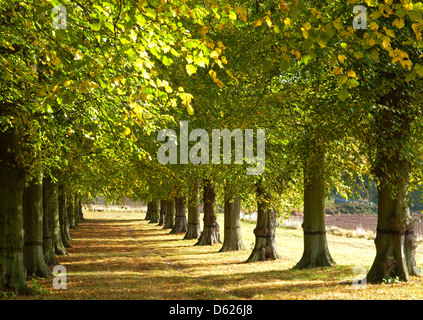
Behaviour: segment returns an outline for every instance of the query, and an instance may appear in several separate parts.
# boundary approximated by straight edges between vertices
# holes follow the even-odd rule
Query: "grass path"
[[[350,284],[357,275],[353,272],[354,266],[361,265],[368,269],[373,261],[375,250],[373,241],[369,240],[327,235],[330,252],[337,263],[334,267],[309,270],[291,270],[302,254],[302,231],[278,228],[276,240],[281,259],[277,261],[249,263],[244,263],[250,254],[254,239],[253,234],[254,224],[242,222],[243,238],[247,250],[237,252],[217,253],[221,245],[197,247],[193,245],[196,240],[182,240],[183,235],[168,235],[169,231],[143,220],[145,214],[131,213],[85,212],[86,220],[71,232],[73,240],[69,256],[57,257],[67,271],[67,290],[55,290],[52,286],[52,279],[39,280],[40,284],[51,292],[47,295],[39,295],[34,298],[41,299],[237,299],[423,299],[423,278],[413,278],[407,283],[369,285],[362,289],[357,289]],[[417,258],[420,266],[423,262],[423,251],[420,247]],[[223,229],[223,217],[219,214],[219,223]],[[17,299],[35,299],[33,298],[17,297]]]

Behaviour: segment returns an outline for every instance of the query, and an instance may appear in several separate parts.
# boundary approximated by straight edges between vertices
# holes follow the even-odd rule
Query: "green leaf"
[[[170,58],[169,58],[165,55],[164,54],[163,59],[162,61],[165,66],[170,66],[173,62],[174,61]]]
[[[346,88],[342,88],[339,92],[338,95],[337,95],[340,100],[345,101],[349,96],[348,90]]]
[[[346,83],[347,86],[350,87],[355,87],[359,86],[360,83],[355,79],[348,79],[348,81]]]
[[[94,24],[90,24],[91,30],[95,31],[99,31],[101,27],[101,23],[92,23]]]

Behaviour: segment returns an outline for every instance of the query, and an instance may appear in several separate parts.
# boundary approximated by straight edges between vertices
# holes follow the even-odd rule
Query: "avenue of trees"
[[[246,249],[241,237],[240,220],[242,208],[257,212],[255,243],[247,262],[278,259],[275,240],[276,218],[298,210],[303,212],[304,251],[295,269],[334,265],[326,239],[325,220],[325,199],[332,190],[351,197],[357,181],[377,183],[378,223],[375,244],[377,253],[367,277],[367,282],[378,283],[395,275],[404,281],[419,274],[415,254],[417,245],[409,208],[409,194],[421,186],[423,122],[421,108],[423,65],[423,3],[409,0],[217,0],[23,1],[0,1],[0,290],[9,289],[22,294],[31,293],[24,280],[30,275],[48,277],[59,255],[65,255],[71,243],[69,232],[83,219],[82,205],[97,195],[118,201],[124,197],[141,200],[148,205],[145,219],[187,239],[196,239],[197,246],[219,244],[220,252]],[[222,156],[218,165],[212,158],[212,131],[228,129],[233,137],[219,151],[231,151],[232,157],[228,164]],[[362,29],[353,27],[355,5],[365,5],[367,19]],[[165,146],[168,159],[176,149],[177,161],[163,164],[158,161],[158,151]],[[259,153],[260,129],[265,132],[265,159]],[[217,204],[224,208],[224,227],[217,224]],[[177,136],[159,139],[159,131],[170,128]],[[259,174],[246,174],[264,159],[264,170]],[[194,129],[206,129],[207,138]],[[240,145],[243,158],[236,163]]]

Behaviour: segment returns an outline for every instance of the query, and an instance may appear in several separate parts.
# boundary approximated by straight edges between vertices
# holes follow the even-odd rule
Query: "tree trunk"
[[[51,275],[51,273],[45,261],[43,251],[43,195],[42,174],[40,173],[38,177],[31,180],[28,186],[24,188],[23,197],[24,232],[24,245],[23,249],[24,265],[27,271],[28,275],[33,275],[43,277],[47,277]]]
[[[167,212],[165,225],[164,225],[163,229],[173,229],[175,222],[175,203],[173,198],[169,199],[171,200],[166,200],[167,208]]]
[[[160,200],[160,214],[158,226],[164,226],[165,224],[167,212],[167,205],[166,200]]]
[[[187,230],[186,207],[185,209],[185,197],[175,197],[175,224],[173,228],[170,232],[170,234],[176,234],[185,233]]]
[[[300,269],[327,266],[331,266],[335,263],[330,254],[328,248],[326,234],[324,204],[325,200],[325,189],[323,167],[324,155],[323,148],[317,152],[317,156],[314,161],[306,162],[304,172],[304,208],[303,219],[304,249],[302,258],[293,269]]]
[[[78,212],[79,220],[80,222],[84,221],[84,216],[82,206],[82,202],[81,198],[79,198],[78,205]]]
[[[9,289],[19,294],[31,294],[32,290],[26,285],[26,272],[23,262],[23,253],[24,237],[22,200],[25,181],[25,173],[22,164],[22,159],[21,146],[18,141],[15,129],[8,129],[3,131],[1,127],[0,132],[0,232],[0,290]]]
[[[408,148],[412,116],[402,110],[408,110],[407,100],[401,97],[401,93],[393,92],[381,101],[381,105],[390,105],[389,108],[380,109],[377,117],[378,135],[377,155],[374,165],[374,172],[379,181],[378,190],[378,216],[377,233],[375,241],[376,249],[376,256],[367,276],[367,282],[372,283],[379,283],[392,277],[398,277],[403,281],[407,281],[410,276],[416,276],[420,273],[416,263],[415,255],[417,244],[414,234],[414,222],[412,221],[408,205],[409,174],[411,165],[407,158],[409,153]],[[385,138],[389,136],[389,141]]]
[[[145,220],[151,220],[151,214],[152,210],[151,212],[152,206],[152,201],[151,201],[147,203],[147,208],[146,213]]]
[[[201,233],[200,223],[199,204],[199,186],[198,182],[194,182],[188,198],[188,220],[187,231],[185,235],[184,240],[198,239]]]
[[[50,213],[52,217],[52,240],[55,252],[58,255],[67,255],[68,253],[63,243],[62,238],[62,234],[61,230],[59,213],[58,184],[56,183],[52,183],[50,188],[51,192],[50,199]]]
[[[213,245],[217,243],[222,243],[220,236],[220,229],[215,212],[215,196],[216,198],[214,187],[210,180],[205,180],[203,190],[204,216],[203,220],[204,222],[204,226],[198,241],[195,245]]]
[[[66,249],[71,247],[70,243],[71,239],[69,231],[69,223],[67,215],[67,199],[65,196],[64,192],[63,187],[59,185],[59,193],[58,197],[59,211],[59,217],[62,242]]]
[[[69,228],[71,229],[75,229],[76,227],[76,217],[75,212],[76,214],[75,205],[75,196],[72,194],[68,194],[66,195],[67,203],[67,215],[69,223]]]
[[[151,203],[151,218],[149,223],[158,223],[159,219],[160,201],[158,200],[153,200]]]
[[[225,194],[224,215],[224,240],[223,245],[219,252],[242,250],[246,249],[243,243],[242,239],[240,217],[241,208],[240,203],[240,197],[238,196],[234,198],[229,194]]]
[[[57,265],[59,264],[56,258],[53,243],[52,235],[53,225],[53,221],[51,211],[51,196],[52,192],[51,183],[51,178],[46,176],[43,180],[43,186],[42,184],[43,192],[43,250],[44,258],[47,265]]]
[[[80,221],[79,218],[79,207],[78,209],[79,198],[78,194],[75,194],[74,199],[74,209],[75,221],[75,225],[77,228]]]
[[[270,199],[261,185],[262,184],[258,184],[256,189],[257,199],[257,219],[256,228],[254,229],[255,239],[255,245],[253,250],[246,262],[264,261],[271,260],[278,260],[280,257],[277,251],[275,238],[276,232],[276,211],[272,208]]]

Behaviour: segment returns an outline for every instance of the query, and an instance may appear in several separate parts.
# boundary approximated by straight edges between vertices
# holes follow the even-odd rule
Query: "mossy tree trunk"
[[[184,233],[187,231],[187,227],[186,208],[185,197],[181,196],[177,196],[179,197],[175,197],[175,222],[174,226],[170,232],[170,234],[177,234]]]
[[[149,223],[158,223],[159,219],[160,203],[160,201],[158,200],[154,200],[152,201],[151,202],[151,218]]]
[[[409,178],[411,165],[409,160],[410,128],[414,115],[406,113],[410,110],[407,99],[402,96],[402,91],[394,91],[381,99],[380,104],[388,108],[379,108],[376,118],[378,142],[376,158],[373,169],[379,181],[378,190],[378,214],[377,233],[375,241],[376,249],[376,256],[367,276],[367,282],[374,283],[379,283],[388,278],[397,277],[403,281],[407,281],[410,276],[416,276],[420,273],[416,263],[416,254],[417,242],[414,235],[414,223],[411,217],[408,204],[409,194]]]
[[[191,187],[190,194],[188,197],[188,220],[187,231],[185,235],[184,240],[198,239],[201,233],[200,223],[199,202],[199,194],[200,190],[198,181],[195,181]]]
[[[63,243],[62,239],[62,235],[60,223],[59,210],[59,190],[58,183],[51,183],[50,190],[50,206],[49,210],[52,218],[52,240],[55,252],[58,255],[67,255],[68,253]]]
[[[68,193],[67,195],[66,193],[67,205],[67,215],[69,223],[69,228],[71,229],[75,229],[76,227],[76,217],[75,202],[75,198],[74,194],[70,193]]]
[[[240,217],[241,209],[240,200],[239,196],[233,198],[228,190],[225,190],[224,217],[224,240],[222,248],[221,247],[220,252],[233,251],[242,250],[246,249],[243,243],[242,239]]]
[[[251,254],[247,260],[247,263],[251,262],[271,260],[278,260],[280,257],[277,251],[275,238],[276,230],[276,212],[271,204],[271,199],[259,182],[256,187],[257,209],[257,219],[256,228],[254,229],[255,241],[255,245]]]
[[[151,220],[151,214],[152,210],[151,212],[152,206],[152,201],[149,201],[147,204],[147,208],[146,213],[145,220],[149,220],[147,221]]]
[[[0,231],[0,290],[5,289],[9,289],[18,294],[29,294],[33,291],[26,285],[26,272],[23,261],[24,232],[23,225],[23,210],[22,201],[25,182],[25,172],[23,168],[22,161],[21,145],[18,142],[18,137],[15,128],[3,130],[0,126]]]
[[[215,211],[215,200],[216,196],[215,191],[213,184],[211,180],[204,180],[203,191],[204,215],[203,221],[204,221],[203,231],[202,231],[198,241],[195,245],[213,245],[218,243],[222,243],[220,236],[220,229]]]
[[[79,201],[79,197],[78,193],[75,193],[74,198],[74,208],[75,220],[75,224],[77,228],[78,226],[80,221],[79,216],[79,210],[78,205]]]
[[[51,197],[52,195],[51,178],[47,176],[43,178],[43,231],[43,252],[45,261],[47,265],[58,265],[58,261],[57,261],[54,248],[52,235],[53,227],[53,219],[51,209]]]
[[[158,226],[164,226],[165,224],[167,212],[167,204],[165,200],[160,200],[160,210],[159,221]]]
[[[324,161],[324,149],[319,146],[315,148],[315,154],[311,157],[312,161],[306,161],[304,171],[304,199],[303,222],[304,247],[302,257],[294,268],[299,269],[327,266],[331,266],[335,263],[329,252],[326,236],[325,217],[324,207],[325,199],[325,188],[323,167]]]
[[[24,259],[24,265],[27,271],[28,275],[34,275],[42,277],[47,277],[51,275],[51,273],[45,261],[43,251],[43,196],[42,173],[41,173],[36,177],[29,181],[29,185],[25,187],[23,194],[24,233],[24,245],[23,249]]]
[[[80,197],[79,196],[78,205],[78,211],[79,221],[82,222],[84,221],[84,215],[82,205],[82,201]]]
[[[175,224],[175,202],[173,198],[166,200],[167,210],[166,220],[163,229],[173,229],[173,228]]]
[[[66,249],[71,247],[70,243],[71,239],[71,238],[69,230],[69,224],[67,211],[68,213],[67,206],[67,199],[65,195],[64,189],[62,185],[59,185],[58,193],[59,217],[61,234],[62,242]]]

